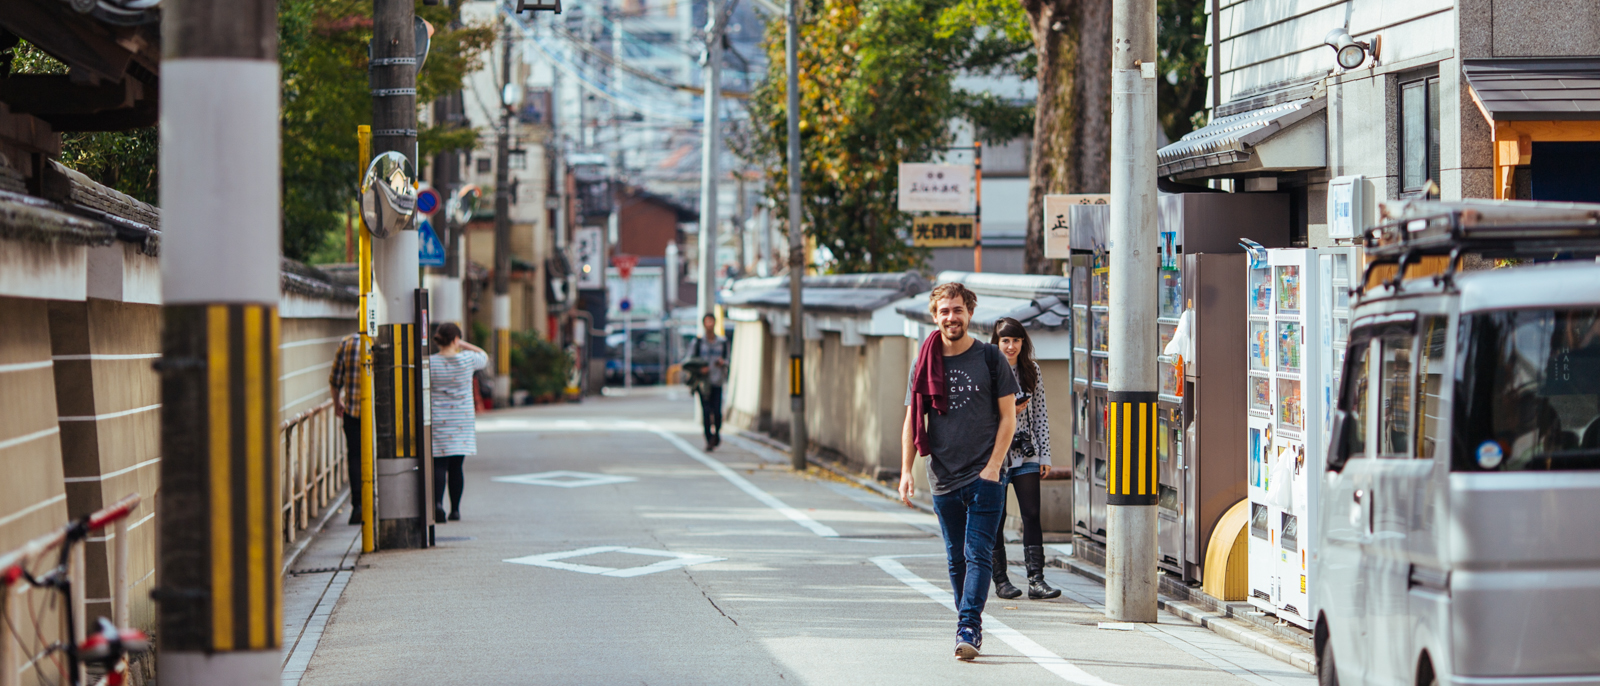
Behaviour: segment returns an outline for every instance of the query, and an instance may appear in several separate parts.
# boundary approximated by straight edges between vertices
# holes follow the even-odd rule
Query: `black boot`
[[[1014,599],[1021,596],[1022,591],[1010,582],[1007,572],[1006,552],[1003,539],[995,541],[992,559],[993,570],[992,578],[997,596],[1003,599]]]
[[[1024,554],[1029,583],[1028,590],[1029,599],[1051,599],[1061,596],[1061,591],[1050,586],[1046,582],[1043,574],[1044,558],[1042,545],[1024,546]]]

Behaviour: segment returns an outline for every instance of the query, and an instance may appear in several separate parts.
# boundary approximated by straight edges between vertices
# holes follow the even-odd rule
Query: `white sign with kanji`
[[[975,168],[971,165],[961,165],[918,163],[900,163],[898,170],[898,210],[906,212],[945,212],[974,214],[976,207]]]
[[[1043,197],[1043,214],[1044,256],[1049,259],[1067,259],[1071,257],[1071,231],[1069,207],[1076,205],[1104,205],[1110,202],[1110,194],[1050,194]]]

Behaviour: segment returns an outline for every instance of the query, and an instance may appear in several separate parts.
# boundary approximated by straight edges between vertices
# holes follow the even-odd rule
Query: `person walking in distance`
[[[990,342],[998,347],[1018,380],[1023,396],[1018,405],[1016,431],[1006,459],[1006,479],[1017,497],[1022,523],[1023,549],[1028,581],[1029,599],[1052,599],[1062,593],[1048,585],[1043,576],[1044,559],[1040,518],[1040,481],[1049,474],[1051,467],[1050,432],[1040,367],[1034,359],[1031,339],[1023,325],[1014,318],[1001,318],[996,322]],[[1008,579],[1003,527],[996,535],[993,558],[995,594],[1004,599],[1018,598],[1022,593]]]
[[[694,368],[694,393],[699,395],[706,448],[709,452],[720,445],[720,431],[722,423],[723,390],[727,377],[727,342],[716,334],[716,316],[707,313],[703,318],[703,334],[692,343],[684,365],[686,369]]]
[[[434,459],[434,482],[435,522],[460,520],[459,505],[464,486],[463,462],[466,456],[476,454],[475,412],[472,381],[475,372],[486,367],[489,357],[484,350],[465,341],[458,326],[447,322],[437,328],[433,338],[439,352],[430,356],[431,410],[432,427],[431,448]],[[443,497],[448,482],[451,508],[447,517],[443,507]]]
[[[913,471],[916,455],[929,455],[928,475],[934,508],[946,546],[948,568],[959,617],[955,657],[968,661],[981,654],[982,618],[991,578],[993,549],[1004,511],[1003,465],[1015,430],[1017,382],[999,349],[969,336],[968,327],[977,302],[977,295],[959,283],[945,283],[931,291],[929,306],[938,329],[921,345],[910,375],[902,437],[902,467],[898,493],[907,507],[915,493]]]
[[[349,525],[362,524],[361,499],[359,495],[361,471],[361,420],[360,357],[361,337],[359,333],[351,333],[342,338],[337,349],[329,381],[335,412],[340,416],[347,447],[347,464],[349,483],[351,489]]]

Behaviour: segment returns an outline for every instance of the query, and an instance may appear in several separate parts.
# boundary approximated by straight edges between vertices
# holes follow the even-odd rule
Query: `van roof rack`
[[[1389,285],[1398,290],[1407,265],[1422,256],[1450,255],[1446,272],[1434,278],[1436,283],[1451,284],[1461,254],[1476,254],[1492,258],[1535,258],[1600,256],[1600,204],[1529,201],[1469,200],[1453,201],[1408,200],[1385,204],[1382,211],[1388,220],[1366,231],[1361,239],[1369,260],[1360,288],[1365,289],[1374,266],[1391,263],[1399,266]]]

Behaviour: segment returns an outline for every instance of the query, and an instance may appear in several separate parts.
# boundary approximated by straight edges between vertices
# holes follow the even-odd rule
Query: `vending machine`
[[[1331,416],[1349,330],[1349,292],[1352,275],[1359,275],[1357,248],[1322,248],[1318,249],[1252,249],[1247,282],[1247,485],[1251,507],[1248,546],[1250,603],[1291,623],[1310,629],[1316,615],[1309,604],[1309,545],[1314,537],[1312,512],[1316,511]]]

